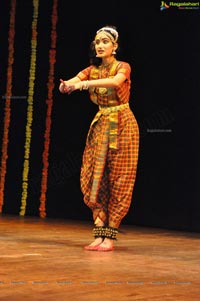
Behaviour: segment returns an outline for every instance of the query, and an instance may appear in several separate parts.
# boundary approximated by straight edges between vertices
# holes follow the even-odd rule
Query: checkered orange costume
[[[85,203],[92,211],[95,222],[98,218],[106,225],[114,228],[118,228],[122,220],[127,213],[131,203],[137,168],[139,144],[139,131],[137,122],[132,111],[129,106],[130,88],[131,82],[130,77],[131,69],[129,64],[125,62],[115,60],[107,72],[103,72],[102,67],[90,66],[78,73],[78,77],[82,80],[88,80],[115,76],[118,73],[124,73],[126,77],[126,81],[118,89],[110,88],[89,88],[90,97],[92,101],[99,105],[99,109],[91,124],[88,134],[82,161],[80,181]]]

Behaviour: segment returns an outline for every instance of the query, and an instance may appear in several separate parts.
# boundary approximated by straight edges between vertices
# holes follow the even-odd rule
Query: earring
[[[115,49],[114,51],[113,49],[112,54],[115,55],[116,53]]]

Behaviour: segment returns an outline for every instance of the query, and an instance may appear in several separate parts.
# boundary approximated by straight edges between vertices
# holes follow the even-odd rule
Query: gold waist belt
[[[91,125],[92,125],[103,115],[109,115],[109,148],[116,149],[118,149],[118,112],[123,110],[127,108],[129,108],[129,103],[125,103],[117,106],[109,107],[99,106],[99,110],[96,115]]]

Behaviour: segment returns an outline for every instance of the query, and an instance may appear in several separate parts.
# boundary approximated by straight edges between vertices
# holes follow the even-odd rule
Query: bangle
[[[83,88],[83,82],[80,82],[80,86],[79,90],[81,91]]]
[[[88,90],[89,86],[89,81],[87,80],[88,81],[84,81],[83,84],[83,90]]]
[[[80,84],[80,90],[79,88],[80,92],[82,90],[88,90],[89,86],[89,81],[88,80],[86,81],[82,81]]]

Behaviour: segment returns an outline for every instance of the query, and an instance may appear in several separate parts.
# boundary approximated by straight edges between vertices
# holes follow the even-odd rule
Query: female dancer
[[[69,94],[75,90],[88,90],[90,98],[93,102],[99,106],[99,110],[91,123],[87,138],[82,160],[81,173],[80,178],[81,190],[83,194],[85,203],[93,212],[94,226],[93,230],[94,240],[91,244],[84,246],[85,250],[94,251],[110,251],[114,250],[114,242],[117,238],[118,229],[122,220],[127,213],[131,203],[133,190],[135,182],[138,159],[139,141],[139,130],[137,122],[133,113],[129,106],[129,102],[131,83],[131,68],[129,63],[116,60],[116,54],[119,46],[118,41],[119,37],[118,32],[115,26],[105,26],[98,30],[91,45],[91,50],[90,65],[79,73],[74,77],[68,80],[61,80],[59,88],[60,92]]]

